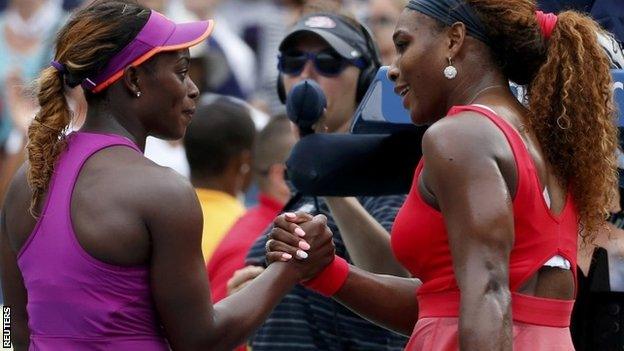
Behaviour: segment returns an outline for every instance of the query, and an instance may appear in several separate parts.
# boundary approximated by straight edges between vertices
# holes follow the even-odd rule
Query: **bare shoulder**
[[[29,166],[27,161],[19,168],[13,177],[6,192],[2,208],[3,212],[9,215],[24,212],[24,210],[29,208],[32,196],[32,192],[28,183],[27,173]]]
[[[10,183],[5,196],[4,203],[5,207],[11,207],[18,201],[31,198],[32,193],[28,184],[27,173],[29,166],[28,162],[25,162],[17,171],[13,177]]]
[[[486,117],[471,111],[465,111],[449,117],[442,118],[428,128],[423,137],[422,143],[423,153],[426,160],[442,158],[459,163],[465,163],[484,158],[491,158],[495,156],[502,143],[506,143],[505,137],[498,128]]]
[[[140,154],[130,149],[121,147],[112,147],[97,154],[91,173],[97,173],[106,179],[111,180],[109,188],[120,199],[126,199],[137,205],[149,215],[158,210],[163,211],[175,206],[193,206],[197,204],[196,194],[189,180],[169,168],[158,165]]]

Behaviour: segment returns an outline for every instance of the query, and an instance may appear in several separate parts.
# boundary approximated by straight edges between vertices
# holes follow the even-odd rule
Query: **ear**
[[[243,150],[240,155],[239,161],[241,173],[245,174],[250,173],[252,160],[252,155],[250,150]]]
[[[268,178],[274,183],[282,181],[284,181],[285,177],[285,172],[286,168],[284,164],[280,163],[276,163],[276,164],[271,165],[268,170],[268,173],[267,178]]]
[[[253,179],[251,169],[252,155],[250,150],[245,150],[241,152],[241,153],[237,163],[238,165],[238,174],[241,176],[242,180],[240,191],[246,191],[249,187]]]
[[[464,23],[456,22],[452,25],[451,25],[447,31],[448,39],[448,43],[449,57],[455,58],[461,50],[464,44],[465,38],[467,33],[466,28]]]
[[[133,96],[137,96],[137,92],[138,93],[142,92],[139,86],[139,73],[137,68],[133,66],[129,66],[124,69],[122,78],[124,85],[129,94]]]

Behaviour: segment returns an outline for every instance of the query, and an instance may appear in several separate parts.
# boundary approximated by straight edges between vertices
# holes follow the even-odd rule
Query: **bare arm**
[[[202,220],[201,210],[194,191],[189,184],[177,180],[166,185],[161,184],[158,192],[147,195],[146,203],[155,205],[148,207],[147,223],[152,239],[151,283],[156,306],[169,339],[170,343],[174,350],[230,350],[238,345],[261,324],[273,308],[290,289],[307,274],[294,263],[277,262],[271,265],[247,287],[223,300],[216,305],[212,305],[204,262],[201,250]],[[323,237],[322,254],[327,257],[319,263],[318,270],[328,263],[334,252],[330,237]]]
[[[416,291],[421,284],[418,279],[405,278],[371,273],[351,266],[349,274],[345,283],[333,297],[341,303],[363,317],[379,325],[405,335],[410,335],[418,318],[418,306],[416,298]],[[302,223],[298,226],[287,221],[284,216],[280,216],[275,222],[276,226],[271,233],[271,252],[267,254],[268,261],[282,260],[281,253],[288,253],[295,257],[301,238],[294,234],[294,229],[300,226],[307,234],[303,237],[307,241],[313,239],[314,233],[320,233],[319,223],[308,222]],[[316,245],[312,244],[309,251],[310,256],[304,260],[305,264],[312,264],[315,260]]]
[[[410,276],[406,269],[397,261],[392,251],[390,243],[390,233],[369,214],[356,198],[352,197],[343,198],[337,197],[327,197],[326,202],[340,231],[344,243],[351,258],[355,265],[369,272],[406,277]]]
[[[428,130],[423,139],[423,155],[425,162],[423,173],[424,187],[432,193],[443,215],[447,229],[455,274],[461,294],[459,326],[460,350],[512,350],[511,298],[508,284],[508,263],[514,235],[514,223],[511,197],[508,186],[501,172],[495,153],[508,146],[498,130],[493,135],[491,131],[496,128],[482,117],[468,116],[455,116],[451,119],[439,121]]]
[[[349,275],[346,282],[333,298],[339,302],[369,321],[401,334],[410,336],[418,318],[418,305],[415,293],[422,283],[418,279],[397,277],[389,275],[374,274],[351,266]]]
[[[15,351],[27,350],[29,347],[29,339],[30,335],[28,327],[28,317],[26,308],[27,300],[27,294],[21,273],[18,267],[16,255],[10,244],[8,234],[6,228],[6,218],[5,211],[2,209],[0,221],[0,246],[1,260],[0,269],[2,281],[2,289],[5,306],[11,307],[11,341]],[[7,199],[12,195],[8,194]]]

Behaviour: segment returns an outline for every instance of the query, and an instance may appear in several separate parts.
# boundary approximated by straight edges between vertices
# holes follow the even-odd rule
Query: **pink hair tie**
[[[536,11],[536,15],[537,21],[540,27],[543,36],[547,41],[550,37],[556,25],[558,18],[555,14],[551,13],[545,13],[541,11]]]

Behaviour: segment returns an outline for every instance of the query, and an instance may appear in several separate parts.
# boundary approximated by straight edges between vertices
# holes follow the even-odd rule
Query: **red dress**
[[[489,110],[481,107],[472,105],[453,107],[449,112],[449,116],[465,111],[474,111],[487,117],[503,132],[509,143],[515,157],[518,176],[517,192],[513,201],[514,225],[514,241],[509,264],[509,284],[512,296],[514,350],[549,351],[574,350],[569,330],[570,318],[574,300],[560,300],[541,298],[520,294],[516,291],[543,266],[545,262],[555,255],[562,256],[571,263],[572,272],[576,273],[578,215],[569,191],[563,211],[558,216],[551,212],[543,197],[536,167],[518,132],[508,123]],[[418,179],[424,163],[422,159],[416,170],[411,190],[395,221],[391,237],[393,250],[397,258],[414,276],[422,280],[423,284],[417,292],[419,307],[418,321],[406,349],[411,351],[458,350],[459,289],[454,275],[447,233],[442,214],[423,201],[418,190]]]

